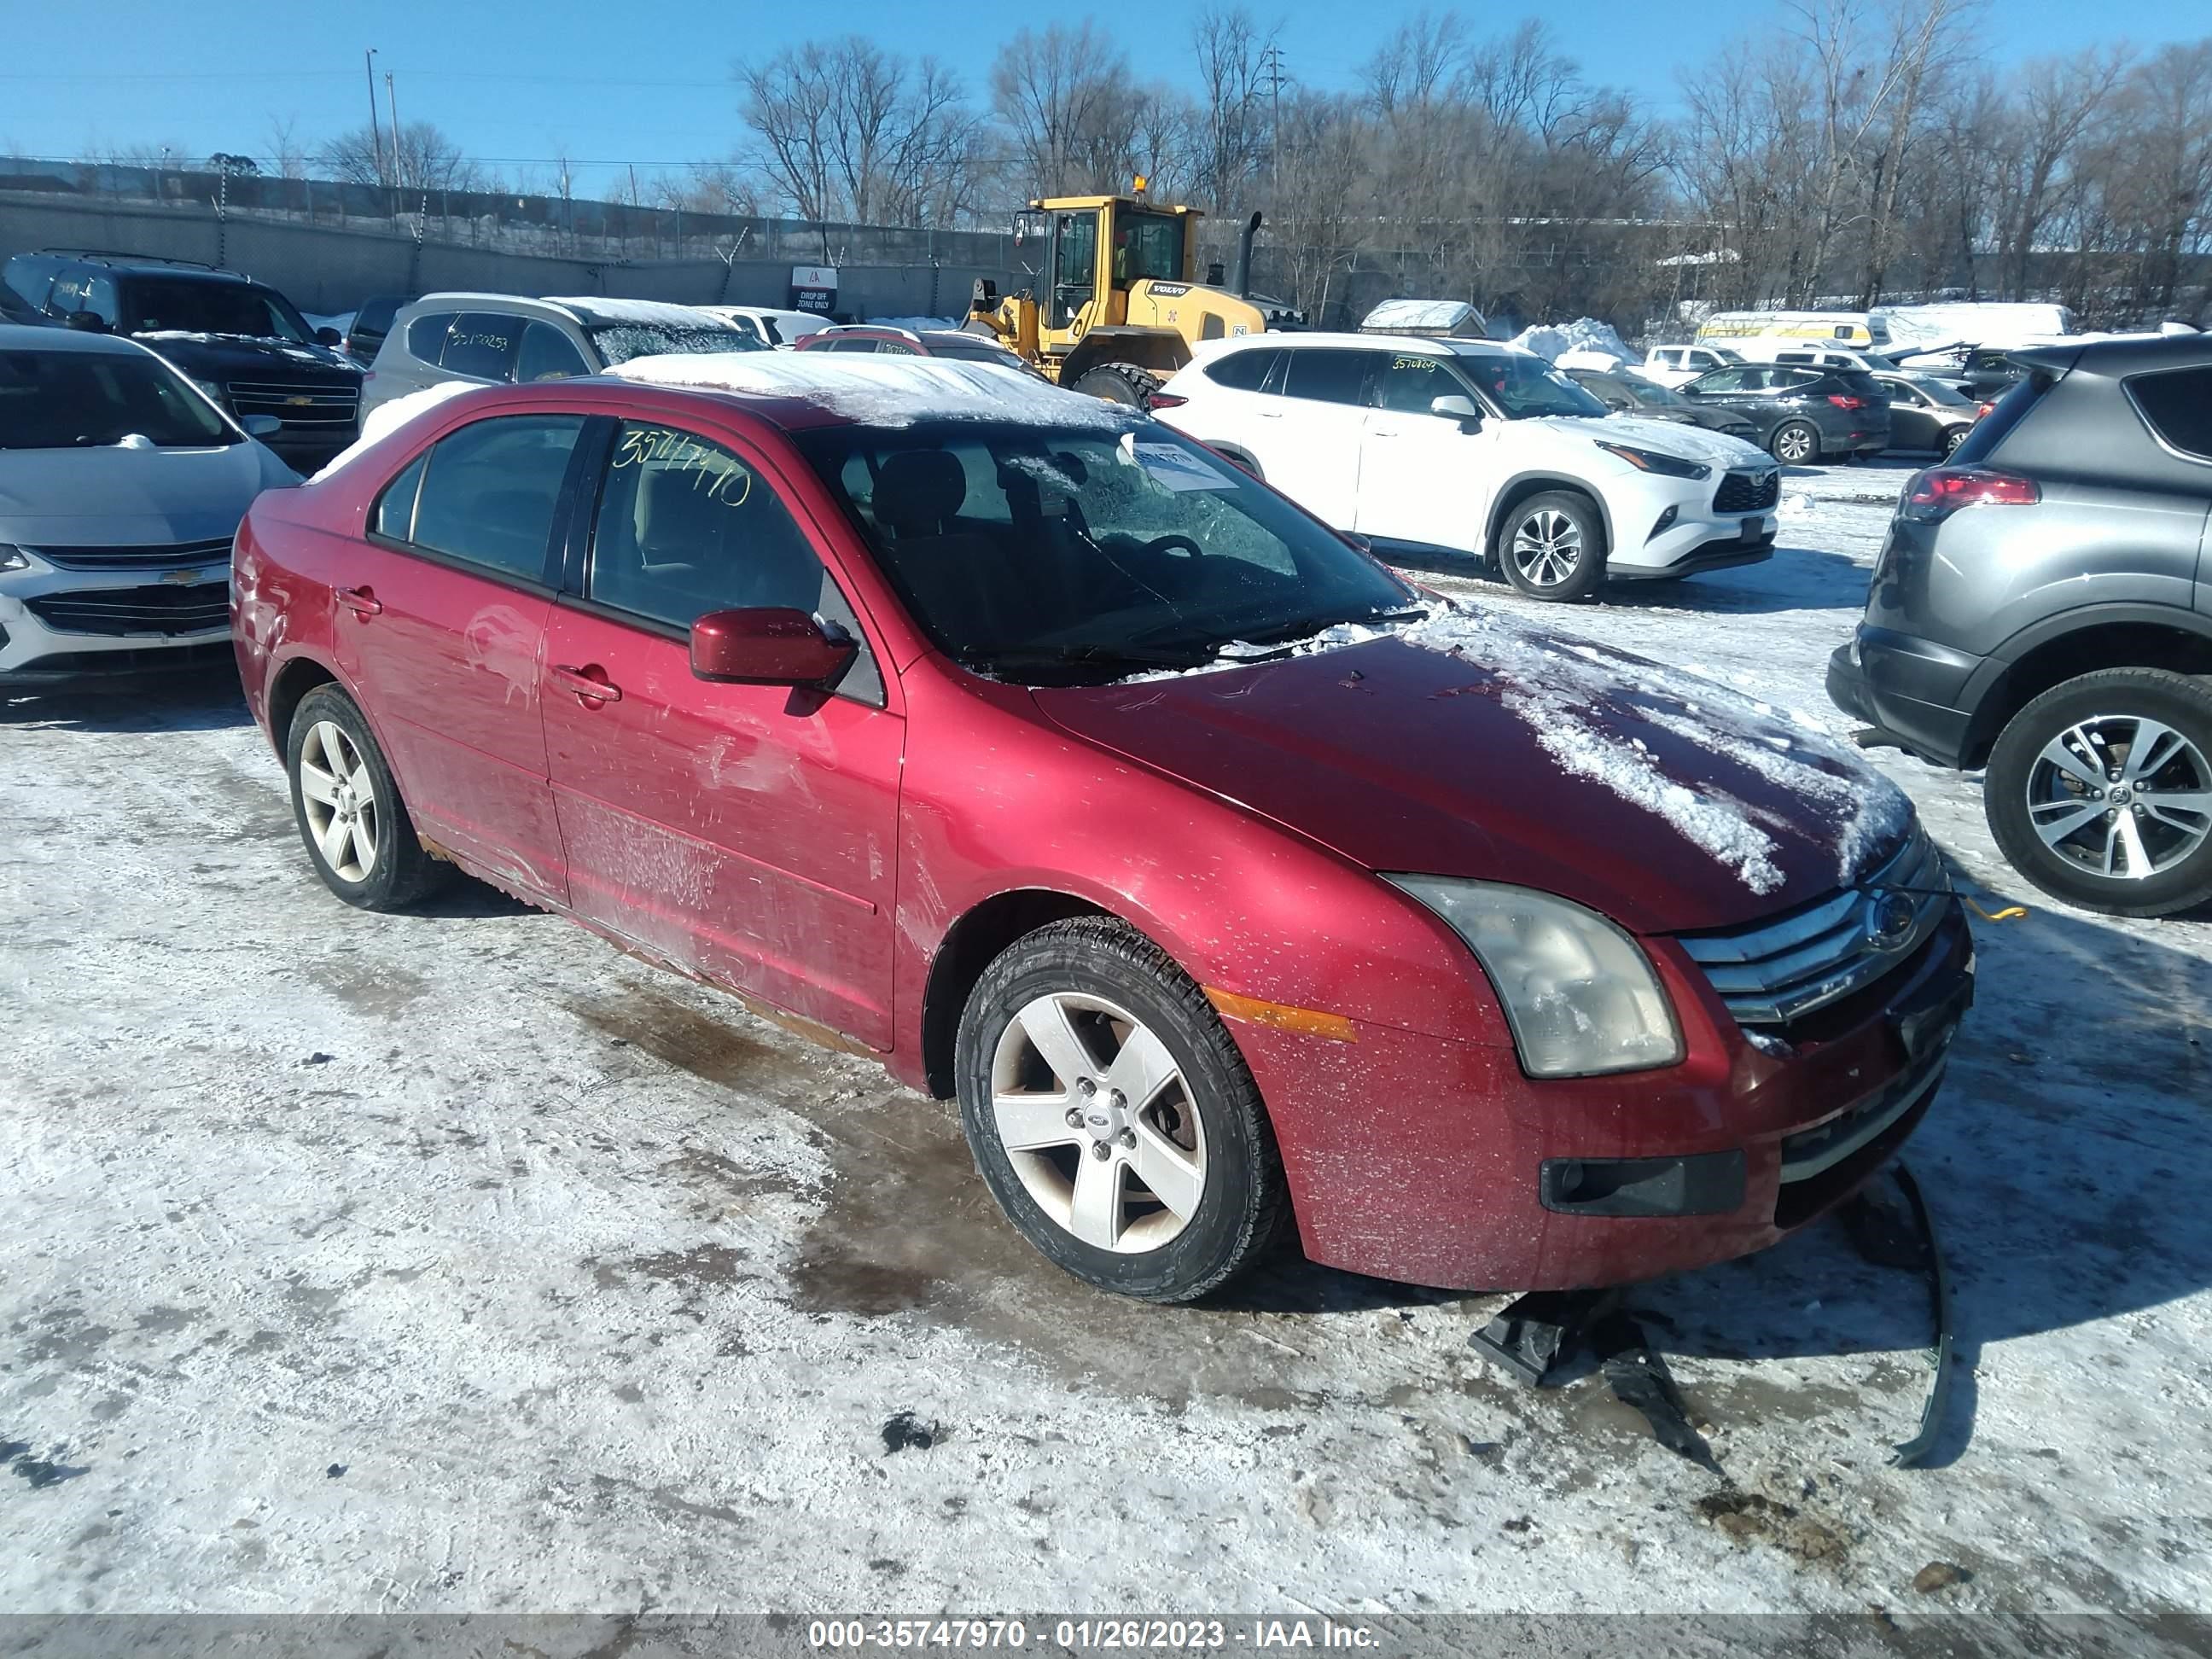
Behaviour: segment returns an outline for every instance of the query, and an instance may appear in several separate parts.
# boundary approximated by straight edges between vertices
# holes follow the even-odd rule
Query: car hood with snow
[[[230,538],[253,498],[263,489],[295,485],[298,477],[278,457],[251,440],[216,447],[155,448],[141,439],[101,447],[0,452],[0,541],[66,545],[185,543]]]
[[[1790,908],[1852,882],[1894,849],[1911,829],[1911,804],[1892,783],[1816,732],[1721,686],[1611,649],[1540,632],[1480,611],[1449,608],[1392,634],[1343,627],[1322,636],[1319,648],[1278,661],[1033,693],[1043,714],[1064,729],[1255,811],[1370,870],[1464,877],[1526,886],[1571,898],[1645,934],[1735,927]],[[1648,834],[1622,835],[1622,801],[1648,814]]]
[[[1771,455],[1747,441],[1693,425],[1631,415],[1615,415],[1605,417],[1543,416],[1514,423],[1516,427],[1541,427],[1567,436],[1583,436],[1643,448],[1713,466],[1717,471],[1735,468],[1770,469],[1775,465]]]

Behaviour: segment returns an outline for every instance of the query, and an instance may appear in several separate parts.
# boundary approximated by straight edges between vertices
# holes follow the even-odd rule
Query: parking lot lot
[[[999,1218],[947,1109],[488,890],[469,886],[414,916],[358,914],[330,897],[301,858],[279,768],[232,690],[199,682],[149,696],[0,708],[0,996],[20,1011],[0,1040],[7,1231],[0,1242],[5,1601],[15,1610],[1305,1607],[1318,1610],[2196,1607],[2212,1583],[2212,1472],[2191,1442],[2212,1407],[2212,919],[2124,923],[2048,903],[2005,866],[1984,827],[1978,782],[1880,752],[1984,908],[2024,902],[2027,919],[1979,926],[1980,991],[1936,1108],[1909,1148],[1956,1279],[1962,1371],[1936,1468],[1887,1467],[1921,1412],[1929,1298],[1919,1275],[1868,1264],[1832,1221],[1759,1258],[1637,1290],[1631,1298],[1686,1394],[1710,1457],[1676,1456],[1595,1376],[1537,1395],[1484,1365],[1466,1342],[1499,1305],[1280,1262],[1219,1304],[1171,1310],[1110,1299],[1060,1276]],[[1827,653],[1850,632],[1902,467],[1794,472],[1775,560],[1565,611],[1443,574],[1422,579],[1719,679],[1842,732],[1820,687]]]

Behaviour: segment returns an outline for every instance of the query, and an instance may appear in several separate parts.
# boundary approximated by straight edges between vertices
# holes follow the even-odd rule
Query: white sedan
[[[748,332],[770,349],[791,349],[805,337],[830,325],[831,319],[826,316],[790,309],[744,306],[707,305],[695,307]]]
[[[1535,597],[1563,600],[1583,597],[1610,579],[1669,578],[1770,558],[1777,530],[1779,470],[1769,455],[1741,440],[1681,425],[1607,414],[1604,405],[1534,354],[1481,340],[1298,333],[1257,335],[1207,344],[1150,400],[1158,416],[1243,465],[1333,526],[1380,544],[1474,556],[1494,563],[1515,586]]]

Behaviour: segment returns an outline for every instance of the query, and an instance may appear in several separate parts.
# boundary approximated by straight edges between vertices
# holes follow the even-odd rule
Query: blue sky
[[[1000,27],[1080,15],[1058,8],[981,8],[934,0],[840,0],[821,6],[607,5],[605,0],[386,0],[373,6],[331,0],[176,0],[57,8],[19,0],[0,34],[0,147],[15,153],[82,155],[116,146],[168,143],[198,157],[216,149],[267,154],[271,117],[294,117],[308,143],[368,120],[362,50],[375,46],[380,115],[385,71],[393,74],[402,120],[434,120],[474,156],[501,159],[507,173],[561,152],[608,166],[578,171],[580,194],[634,161],[641,177],[655,165],[726,156],[742,138],[729,70],[739,56],[763,56],[811,34],[858,32],[896,51],[937,53],[981,90]],[[1780,27],[1773,0],[1701,0],[1695,7],[1642,0],[1587,0],[1576,7],[1540,9],[1589,76],[1669,100],[1677,72],[1745,35]],[[1371,46],[1419,7],[1386,0],[1352,9],[1340,0],[1285,0],[1251,7],[1263,21],[1281,20],[1285,70],[1311,85],[1346,87]],[[1988,0],[1974,33],[1992,63],[2079,48],[2102,39],[2111,14],[2074,0]],[[1206,0],[1147,0],[1146,4],[1092,12],[1133,50],[1149,42],[1167,49],[1139,68],[1175,80],[1188,73],[1188,31]],[[2128,38],[2150,45],[2212,33],[2204,0],[2139,0],[2124,10]],[[1510,3],[1462,9],[1472,20],[1493,19],[1501,31],[1527,10]]]

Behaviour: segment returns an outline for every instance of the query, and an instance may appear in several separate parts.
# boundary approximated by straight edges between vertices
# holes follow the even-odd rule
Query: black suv
[[[157,352],[237,417],[267,415],[281,423],[264,441],[298,471],[312,471],[355,440],[362,371],[339,351],[335,331],[313,329],[282,293],[240,275],[186,262],[85,250],[44,250],[13,257],[0,271],[0,281],[28,307],[69,327],[129,335]]]
[[[1985,769],[1984,809],[1995,839],[2016,868],[2044,890],[2084,907],[2130,916],[2169,915],[2212,900],[2212,337],[2196,335],[2021,348],[2012,354],[2022,377],[1942,465],[1916,475],[1906,487],[1875,569],[1862,624],[1828,667],[1831,699],[1876,729],[1866,740],[1895,742],[1941,765]]]

